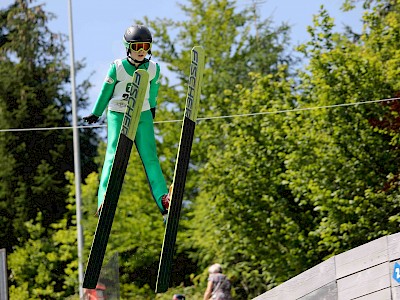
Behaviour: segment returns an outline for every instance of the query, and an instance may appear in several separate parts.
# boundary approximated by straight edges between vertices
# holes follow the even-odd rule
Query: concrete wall
[[[366,300],[400,300],[400,233],[383,237],[370,242],[333,257],[253,299],[256,300],[289,300],[293,299],[310,300],[347,300],[351,299]]]

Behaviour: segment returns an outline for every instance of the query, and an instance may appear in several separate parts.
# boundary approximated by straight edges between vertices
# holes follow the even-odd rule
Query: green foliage
[[[306,120],[302,117],[297,123],[299,131],[295,139],[305,142],[298,144],[298,149],[290,154],[290,171],[287,178],[299,178],[294,181],[288,179],[289,184],[304,201],[313,205],[320,215],[317,220],[315,231],[311,231],[310,235],[319,237],[317,252],[328,256],[344,251],[383,235],[396,232],[398,224],[394,223],[398,210],[396,180],[387,180],[399,171],[397,165],[398,154],[395,150],[391,136],[397,134],[383,123],[390,124],[393,120],[390,111],[397,116],[397,103],[392,104],[372,104],[310,112]],[[304,50],[311,59],[308,69],[310,73],[302,76],[303,83],[300,89],[312,91],[299,103],[312,103],[317,106],[346,103],[350,103],[389,98],[395,95],[398,89],[397,74],[392,68],[395,63],[392,59],[397,51],[396,46],[390,41],[398,39],[398,7],[396,7],[383,18],[377,16],[378,5],[373,12],[364,14],[365,30],[356,44],[342,35],[332,33],[332,21],[327,15],[326,11],[322,10],[314,28],[309,29],[313,38]],[[320,47],[320,36],[329,47]],[[384,121],[379,129],[377,120]],[[305,162],[315,162],[311,164]]]
[[[8,261],[9,267],[11,271],[10,292],[10,299],[60,299],[75,293],[78,285],[77,274],[78,265],[77,260],[76,223],[75,213],[74,194],[69,198],[68,211],[64,219],[48,228],[42,226],[42,216],[39,212],[37,220],[24,223],[30,237],[22,246],[17,246],[9,256]],[[69,173],[68,178],[73,181],[73,176]]]
[[[155,32],[158,47],[161,51],[154,51],[176,74],[182,86],[186,86],[188,71],[190,48],[196,45],[203,45],[206,52],[206,68],[202,87],[201,110],[198,116],[220,116],[245,112],[255,112],[263,103],[252,107],[253,101],[243,112],[240,98],[237,93],[233,96],[226,95],[239,84],[244,88],[253,86],[254,78],[248,76],[249,72],[279,74],[284,77],[288,72],[286,68],[278,70],[279,61],[292,61],[283,52],[287,36],[287,26],[272,28],[268,19],[261,22],[251,9],[239,10],[236,1],[191,1],[180,6],[188,19],[179,23],[172,20],[146,21]],[[226,126],[232,130],[234,126],[230,120],[221,120],[214,122],[209,121],[201,122],[196,129],[196,137],[191,156],[191,167],[188,174],[185,199],[189,199],[183,211],[181,228],[178,235],[178,257],[187,256],[195,261],[199,270],[205,269],[213,258],[218,258],[211,245],[211,241],[204,239],[208,231],[202,232],[204,220],[208,220],[196,206],[196,202],[203,198],[204,210],[211,208],[209,195],[211,191],[207,190],[206,185],[214,175],[210,175],[214,170],[209,168],[209,172],[201,174],[197,171],[211,160],[219,158],[223,162],[223,156],[218,156],[226,151],[225,144],[230,142],[230,137],[220,130]],[[180,130],[180,124],[163,124],[159,126],[163,142],[159,147],[162,158],[168,157],[162,166],[168,175],[173,171],[173,162],[169,159],[177,154],[170,151],[176,148]],[[179,90],[175,87],[163,86],[160,93],[165,102],[162,102],[163,111],[157,115],[166,118],[174,119],[178,110],[178,118],[181,118],[186,90]],[[198,287],[204,293],[207,274],[203,274],[199,277],[185,278],[204,284]],[[202,242],[206,253],[198,250],[198,243]],[[226,160],[223,167],[233,167]],[[233,249],[231,240],[225,247]],[[254,24],[255,19],[259,21],[255,31]],[[171,32],[177,33],[173,37],[166,33]],[[196,199],[199,190],[204,192]],[[212,152],[213,147],[221,152]],[[215,222],[208,226],[218,226]],[[188,274],[190,270],[182,270]],[[179,110],[175,109],[177,102]],[[219,188],[224,187],[218,183]],[[198,274],[198,270],[193,270]]]
[[[173,293],[184,293],[191,299],[201,299],[207,283],[207,266],[218,261],[232,282],[234,299],[250,299],[330,257],[376,238],[398,231],[400,202],[398,156],[400,107],[396,101],[362,104],[363,101],[398,97],[400,6],[390,1],[365,1],[364,28],[362,34],[336,33],[334,20],[323,7],[309,29],[310,41],[297,49],[307,58],[307,69],[298,70],[296,79],[288,72],[293,68],[285,54],[286,26],[272,29],[268,20],[257,22],[257,31],[253,28],[255,13],[249,10],[240,12],[235,1],[193,0],[180,7],[187,16],[187,21],[159,20],[145,22],[151,25],[158,48],[154,52],[177,76],[177,83],[171,84],[165,77],[161,88],[156,121],[182,118],[186,90],[182,89],[187,79],[190,48],[198,44],[203,45],[207,53],[207,65],[202,93],[200,117],[249,114],[245,116],[205,120],[197,124],[177,245],[176,261],[170,291],[156,296],[154,290],[163,233],[162,219],[150,194],[145,174],[135,150],[131,156],[104,262],[108,261],[115,252],[119,252],[120,264],[121,298],[126,299],[171,299]],[[70,184],[66,187],[59,180],[52,160],[39,158],[29,181],[1,181],[0,197],[12,190],[19,194],[13,201],[22,220],[27,189],[34,195],[50,195],[53,185],[60,185],[69,196],[63,219],[47,227],[42,226],[42,213],[33,221],[21,223],[20,228],[26,228],[26,243],[16,247],[9,260],[11,288],[10,293],[14,299],[49,298],[51,293],[61,298],[73,295],[77,290],[77,259],[72,177],[68,175]],[[163,169],[169,182],[172,178],[181,122],[157,124],[158,148]],[[82,187],[83,221],[86,258],[98,219],[94,215],[97,203],[98,173],[90,173]],[[12,166],[2,161],[0,174],[12,174],[19,161],[10,148],[0,147],[0,153]],[[15,120],[21,120],[20,110],[11,110],[15,116],[8,119],[9,103],[0,100],[0,125],[9,126]],[[15,152],[25,153],[30,147],[3,133],[0,142],[15,145]],[[35,100],[31,88],[14,97],[21,109],[30,103],[24,97]],[[57,119],[57,109],[51,105],[44,107],[52,120]],[[0,90],[10,93],[9,82],[5,80],[0,83]],[[0,61],[0,68],[7,66],[19,67],[14,61]],[[100,144],[98,162],[104,157],[104,144]],[[352,9],[354,1],[345,1],[344,9]],[[1,222],[9,220],[7,214],[0,214]],[[4,222],[4,229],[11,230],[11,222]],[[2,211],[9,206],[0,201]]]
[[[289,118],[281,114],[272,114],[264,116],[254,116],[247,118],[234,118],[222,125],[219,134],[224,143],[223,147],[209,146],[207,150],[208,161],[201,170],[203,191],[197,198],[192,220],[193,242],[199,250],[194,255],[204,266],[216,261],[223,262],[228,275],[234,283],[238,299],[259,294],[279,281],[301,271],[301,252],[296,253],[299,245],[308,243],[303,239],[307,232],[309,216],[305,215],[303,220],[297,220],[297,216],[303,209],[297,207],[289,190],[282,183],[279,175],[285,171],[283,160],[288,147],[284,137]],[[248,114],[253,111],[262,112],[292,108],[297,99],[291,95],[293,82],[287,78],[286,70],[283,66],[276,74],[263,77],[258,74],[250,74],[250,80],[254,83],[250,89],[238,85],[234,91],[225,90],[225,96],[231,108]],[[230,99],[239,100],[235,103]]]
[[[66,86],[69,82],[69,67],[64,63],[67,57],[64,45],[65,37],[52,33],[46,25],[52,17],[43,10],[42,5],[35,5],[30,1],[18,0],[8,8],[0,12],[1,59],[0,64],[0,129],[22,129],[70,126],[71,102]],[[42,215],[41,221],[43,226],[48,226],[61,218],[66,211],[65,207],[67,195],[65,172],[73,169],[72,131],[66,130],[21,130],[0,132],[0,152],[2,159],[0,173],[0,246],[12,252],[12,246],[21,245],[29,236],[24,224],[30,220],[35,220],[38,213]],[[92,131],[88,131],[84,139],[91,148],[87,146],[82,149],[83,175],[86,176],[89,170],[95,166],[88,154],[92,157],[96,151],[96,140]],[[82,103],[88,98],[84,95],[90,86],[86,80],[77,89],[78,100]],[[78,69],[83,66],[78,64]]]
[[[188,225],[190,229],[185,236],[196,250],[190,253],[201,267],[216,261],[224,263],[228,274],[233,281],[238,299],[252,297],[335,254],[339,253],[381,236],[396,232],[398,227],[398,175],[396,143],[397,127],[398,104],[371,104],[348,107],[313,110],[287,114],[273,114],[215,122],[219,131],[211,131],[200,122],[198,128],[206,127],[204,140],[215,134],[219,137],[202,150],[208,154],[197,185],[200,190]],[[224,89],[222,98],[231,110],[246,113],[342,104],[393,97],[398,89],[396,60],[397,50],[392,41],[397,39],[397,7],[390,12],[386,11],[383,19],[374,12],[365,15],[366,29],[356,44],[345,35],[333,32],[334,21],[323,8],[315,20],[315,25],[309,29],[311,41],[299,49],[310,59],[306,72],[299,72],[300,84],[296,86],[288,78],[284,68],[272,75],[253,74],[247,82],[254,84]]]

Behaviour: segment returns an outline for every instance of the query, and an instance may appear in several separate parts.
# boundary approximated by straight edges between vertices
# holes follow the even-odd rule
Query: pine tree
[[[65,172],[73,169],[72,130],[49,130],[53,127],[70,126],[71,120],[71,104],[68,87],[69,79],[69,68],[66,64],[65,37],[51,32],[47,26],[50,16],[43,10],[42,5],[34,5],[30,1],[18,0],[7,9],[0,12],[1,57],[0,62],[0,128],[5,131],[0,132],[0,248],[4,247],[10,250],[12,246],[23,243],[29,235],[23,223],[29,220],[35,220],[38,213],[42,215],[41,224],[45,227],[62,217],[65,210],[65,201],[67,194]],[[94,167],[87,155],[95,152],[96,138],[89,141],[85,136],[83,143],[94,143],[94,147],[86,149],[83,154],[84,168],[84,176]],[[90,85],[85,81],[78,89],[78,98],[83,104],[86,98],[85,92]],[[41,128],[51,128],[48,130],[38,130]],[[7,129],[16,129],[16,131],[7,131]],[[93,133],[86,135],[92,137]]]

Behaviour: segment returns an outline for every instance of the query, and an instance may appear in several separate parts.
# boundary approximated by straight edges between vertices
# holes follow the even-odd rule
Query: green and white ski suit
[[[103,202],[115,154],[118,140],[126,106],[132,84],[132,76],[137,68],[126,59],[116,59],[110,67],[104,82],[99,96],[92,111],[93,114],[100,117],[108,105],[107,119],[108,135],[107,148],[98,191],[98,209]],[[137,131],[135,138],[135,144],[143,164],[147,177],[152,195],[162,213],[166,213],[162,205],[162,196],[168,193],[168,189],[160,165],[157,153],[152,113],[150,108],[156,108],[159,85],[160,66],[152,60],[146,60],[143,64],[139,65],[138,69],[144,69],[148,71],[149,75],[149,80]]]

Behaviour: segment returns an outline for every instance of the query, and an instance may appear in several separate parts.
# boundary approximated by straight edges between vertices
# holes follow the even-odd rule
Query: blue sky
[[[184,0],[175,1],[157,0],[148,0],[144,1],[130,0],[97,1],[91,0],[72,0],[73,16],[74,46],[75,60],[85,59],[87,65],[85,70],[76,76],[78,83],[92,72],[91,81],[94,86],[89,92],[90,103],[94,104],[110,63],[117,58],[122,58],[125,54],[121,40],[125,30],[134,20],[147,16],[151,19],[163,18],[184,19],[177,3],[184,3]],[[354,11],[345,13],[339,10],[343,1],[339,0],[267,0],[263,1],[259,0],[259,11],[262,18],[271,17],[276,26],[286,21],[291,27],[291,38],[294,45],[308,40],[307,26],[312,24],[312,18],[323,4],[335,21],[337,31],[341,31],[345,25],[349,25],[356,29],[361,30],[361,16],[363,11],[359,8]],[[50,23],[50,29],[54,32],[59,32],[67,34],[69,29],[68,0],[53,0],[49,1],[37,1],[36,4],[44,3],[46,11],[53,13],[58,17]],[[239,9],[252,5],[253,0],[238,0]],[[15,1],[2,0],[0,6],[2,10]],[[80,116],[86,112],[79,112]],[[66,45],[68,50],[70,46]]]

